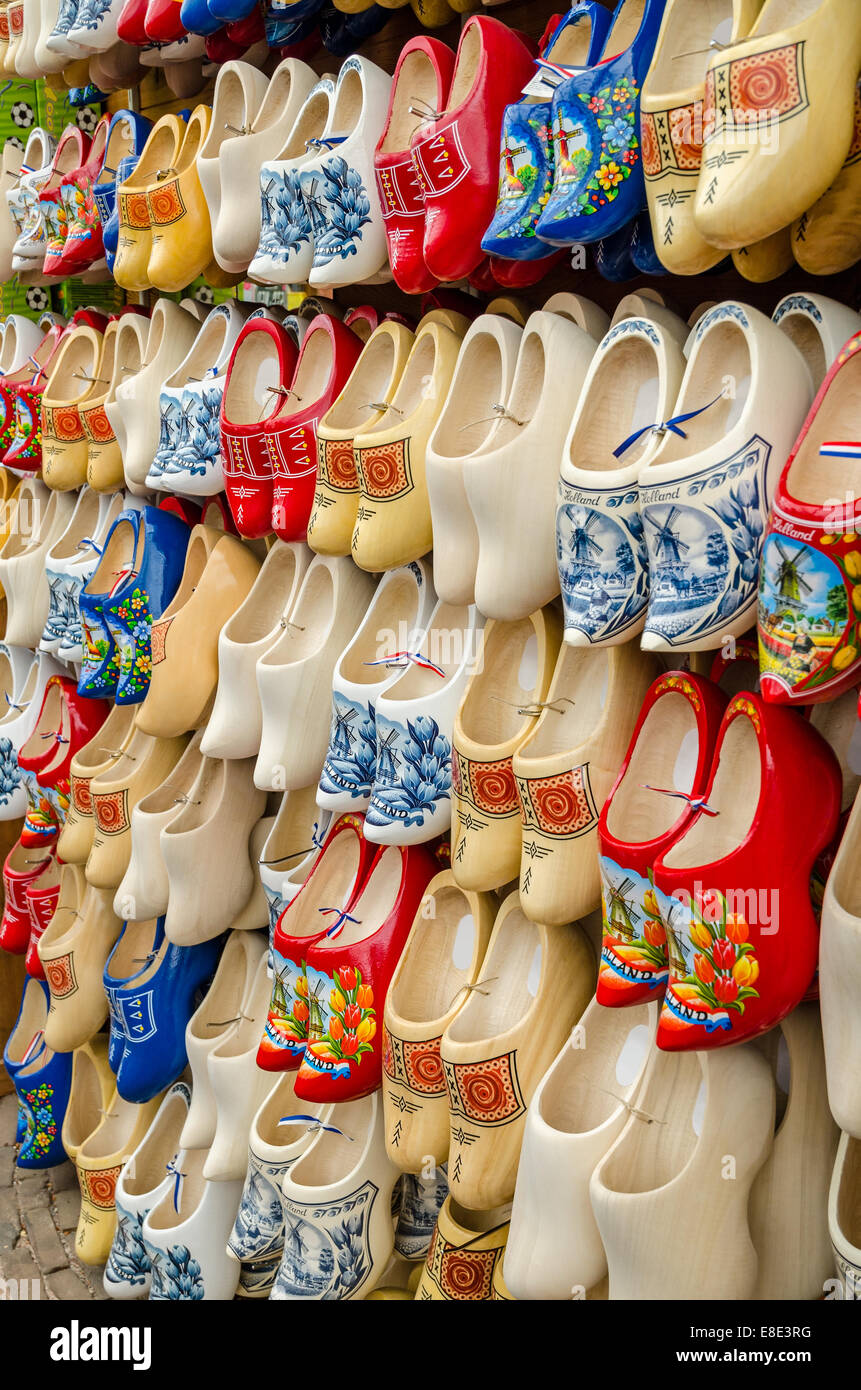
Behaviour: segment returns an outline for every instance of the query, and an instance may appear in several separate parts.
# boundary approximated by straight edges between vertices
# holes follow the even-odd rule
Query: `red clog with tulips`
[[[375,152],[375,173],[393,277],[400,290],[410,294],[423,293],[439,283],[425,263],[423,248],[425,229],[425,201],[423,184],[419,177],[405,136],[418,118],[445,110],[456,56],[447,45],[427,35],[420,35],[409,40],[402,50],[395,68],[386,121]],[[423,99],[422,106],[415,109],[417,79],[423,89],[428,89],[435,78],[435,90]]]
[[[96,125],[85,164],[64,177],[60,187],[60,195],[66,218],[66,235],[61,255],[51,258],[46,254],[45,271],[66,278],[78,275],[105,257],[101,218],[94,196],[94,186],[102,170],[109,128],[113,117],[106,113]]]
[[[697,802],[705,790],[727,697],[713,682],[686,672],[672,671],[655,680],[646,696],[622,767],[600,815],[598,827],[599,863],[602,886],[603,938],[596,997],[601,1004],[613,1007],[627,1006],[660,997],[668,977],[667,939],[652,880],[652,865],[692,820]]]
[[[266,1024],[256,1057],[258,1067],[270,1071],[292,1070],[299,1066],[309,1037],[320,1037],[324,1004],[306,977],[306,958],[313,943],[336,930],[361,890],[377,849],[363,838],[364,816],[355,812],[340,816],[331,828],[300,891],[283,912],[275,928],[272,941],[273,988]]]
[[[424,845],[380,848],[361,890],[332,931],[309,946],[306,959],[307,990],[319,1001],[320,1015],[314,1034],[310,1033],[295,1084],[296,1098],[313,1103],[343,1102],[369,1095],[380,1086],[382,1078],[382,1040],[379,1026],[389,985],[428,883],[438,869],[434,856]]]
[[[317,467],[316,424],[331,406],[345,384],[362,350],[362,340],[340,321],[327,314],[319,314],[311,323],[302,342],[291,384],[281,411],[267,422],[266,441],[271,454],[273,482],[271,528],[280,539],[288,542],[305,540],[316,485]]]
[[[766,703],[759,695],[743,692],[732,699],[723,718],[704,801],[672,845],[656,859],[653,872],[658,906],[668,935],[669,977],[657,1031],[657,1045],[667,1051],[708,1049],[744,1041],[772,1029],[804,998],[817,963],[818,929],[809,885],[814,862],[835,834],[840,809],[842,786],[838,760],[819,732],[798,713]]]
[[[84,165],[88,158],[91,140],[77,126],[69,125],[64,130],[58,142],[52,163],[52,172],[38,196],[40,211],[45,227],[46,239],[43,272],[46,276],[62,274],[58,269],[65,246],[68,223],[66,210],[62,196],[62,186],[66,176]]]
[[[858,426],[858,402],[861,397],[861,332],[849,340],[826,375],[777,486],[763,546],[760,574],[758,628],[762,696],[769,703],[804,705],[834,698],[861,681],[861,437]]]
[[[3,868],[3,881],[5,900],[3,914],[0,923],[0,949],[19,955],[25,954],[29,944],[32,925],[27,897],[27,887],[36,884],[41,876],[51,867],[53,850],[38,854],[24,846],[19,838],[6,857]]]
[[[18,373],[0,378],[0,396],[4,406],[10,401],[11,421],[7,430],[8,415],[3,416],[4,426],[0,440],[0,448],[6,440],[2,463],[18,474],[37,473],[42,466],[41,403],[45,383],[52,368],[58,351],[67,334],[75,327],[84,323],[100,332],[104,331],[108,321],[105,315],[90,309],[78,309],[66,325],[54,324],[48,331],[33,356],[32,362]]]
[[[69,804],[71,761],[78,751],[94,737],[107,715],[110,706],[103,700],[79,696],[76,682],[70,678],[53,675],[47,682],[40,712],[34,731],[19,751],[18,762],[28,792],[28,807],[21,834],[21,842],[27,849],[52,844],[62,827]]]
[[[293,440],[278,440],[278,432],[292,407],[293,399],[287,392],[295,372],[299,353],[294,340],[279,323],[266,319],[252,319],[240,330],[229,361],[220,408],[220,435],[226,495],[238,533],[246,538],[262,538],[272,530],[274,462],[280,448],[285,449]],[[262,338],[264,346],[275,352],[279,385],[268,395],[262,411],[254,393],[248,386],[248,370],[256,373]],[[303,431],[299,446],[306,447]]]
[[[411,139],[410,153],[425,202],[425,227],[422,254],[429,273],[438,281],[456,281],[467,277],[482,261],[481,239],[495,212],[498,188],[500,135],[506,106],[518,99],[525,84],[534,76],[534,48],[531,41],[492,17],[480,15],[469,18],[462,30],[448,97],[449,105],[419,127]]]

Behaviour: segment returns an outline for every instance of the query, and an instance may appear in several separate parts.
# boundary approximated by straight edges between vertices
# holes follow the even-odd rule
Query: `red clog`
[[[668,977],[666,933],[652,883],[652,867],[656,858],[677,839],[693,816],[692,806],[705,790],[727,697],[712,682],[688,673],[671,671],[654,682],[646,695],[624,762],[600,816],[598,825],[599,863],[602,885],[603,940],[596,996],[599,1003],[615,1007],[632,1005],[660,996]]]
[[[118,37],[122,42],[140,47],[149,46],[150,40],[144,27],[148,6],[148,0],[126,0],[118,17],[117,29]]]
[[[66,329],[64,324],[53,324],[46,333],[27,364],[17,372],[0,375],[0,459],[25,472],[37,472],[41,465],[41,443],[38,406],[50,362]],[[28,440],[35,433],[34,449],[22,457],[20,465],[13,464],[9,454],[25,436]],[[19,408],[18,403],[20,397],[23,405]]]
[[[760,573],[758,628],[762,696],[769,703],[806,704],[832,699],[861,681],[861,431],[857,409],[861,391],[861,332],[849,339],[826,375],[778,482],[763,546]]]
[[[52,850],[40,855],[25,847],[19,839],[7,855],[3,869],[3,878],[5,902],[0,928],[0,948],[8,952],[21,955],[27,951],[32,926],[26,894],[27,886],[34,883],[52,864]]]
[[[64,277],[76,276],[104,257],[101,217],[94,197],[94,186],[102,171],[109,128],[113,117],[107,114],[96,124],[86,162],[63,179],[60,191],[61,199],[66,215],[66,236],[61,256],[52,259],[50,265],[46,254],[46,270]]]
[[[654,881],[668,936],[669,977],[656,1036],[658,1047],[670,1051],[714,1048],[748,1040],[774,1027],[800,1002],[810,984],[817,962],[818,930],[809,886],[814,861],[834,836],[840,810],[842,786],[838,762],[825,740],[799,713],[766,703],[758,694],[743,693],[732,698],[720,727],[711,775],[701,805],[672,844],[654,861]]]
[[[321,1036],[309,1038],[294,1086],[297,1098],[319,1104],[357,1099],[375,1092],[382,1080],[381,1022],[388,988],[428,883],[438,869],[433,855],[424,845],[381,847],[361,890],[333,931],[307,947],[306,972],[309,994],[314,993],[322,1009]]]
[[[38,195],[40,211],[45,226],[46,242],[43,270],[45,275],[63,274],[59,270],[67,232],[67,215],[62,196],[62,186],[66,177],[84,165],[89,157],[90,139],[75,125],[69,125],[64,130],[58,142],[52,163],[52,172]]]
[[[469,18],[462,30],[446,108],[420,127],[411,139],[410,152],[425,201],[424,261],[430,274],[439,281],[453,281],[467,277],[482,261],[481,239],[495,212],[498,184],[500,134],[506,105],[518,99],[525,84],[534,76],[534,45],[493,17],[480,15]]]
[[[202,519],[202,508],[200,504],[176,495],[165,495],[156,503],[157,509],[170,513],[178,517],[190,528],[200,523]]]
[[[362,340],[340,321],[327,314],[320,314],[312,321],[302,342],[289,392],[284,398],[281,411],[267,423],[266,438],[272,461],[273,485],[271,528],[281,540],[288,541],[305,541],[315,489],[317,470],[316,423],[331,406],[345,384],[362,350]]]
[[[352,330],[365,343],[378,326],[380,321],[380,314],[372,305],[359,305],[349,310],[345,315],[343,321],[344,325]]]
[[[551,253],[547,256],[534,260],[510,259],[495,255],[489,257],[491,272],[498,286],[505,289],[516,290],[531,287],[540,282],[550,270],[556,267],[569,252],[564,248]]]
[[[45,980],[46,976],[38,954],[38,943],[51,920],[57,907],[60,889],[59,867],[56,858],[52,858],[44,871],[34,880],[25,886],[25,894],[30,922],[30,933],[25,955],[25,972],[32,977]]]
[[[322,1037],[325,1001],[319,998],[319,991],[309,987],[306,971],[306,957],[313,942],[339,929],[361,889],[378,848],[363,840],[364,816],[356,812],[340,816],[331,828],[303,886],[278,919],[272,938],[273,989],[266,1025],[257,1054],[257,1067],[271,1072],[298,1068],[308,1040]]]
[[[423,187],[411,155],[410,140],[428,117],[445,109],[455,63],[455,55],[447,45],[427,35],[420,35],[409,40],[402,50],[395,69],[385,125],[375,152],[375,172],[392,273],[399,288],[409,294],[426,292],[437,283],[437,278],[429,271],[424,259],[425,203]]]
[[[187,32],[180,19],[181,0],[148,0],[143,20],[143,26],[148,39],[162,43],[173,43],[184,37]]]
[[[28,807],[21,834],[21,843],[27,849],[52,843],[62,827],[69,804],[71,762],[76,753],[94,737],[107,715],[109,707],[106,701],[79,696],[76,682],[69,677],[53,676],[47,682],[40,712],[33,732],[19,752],[18,761],[28,791]]]
[[[287,393],[296,368],[298,350],[292,336],[277,322],[262,318],[249,320],[239,332],[228,366],[220,410],[220,434],[226,495],[238,534],[250,538],[261,538],[272,531],[274,465],[278,449],[293,442],[279,439],[279,427],[295,399]],[[277,358],[277,385],[267,398],[272,407],[262,418],[259,402],[254,390],[254,382],[262,347]]]
[[[420,319],[434,309],[444,309],[459,313],[472,320],[484,312],[484,306],[473,296],[468,294],[461,290],[440,287],[422,295]],[[495,286],[490,293],[495,293]]]

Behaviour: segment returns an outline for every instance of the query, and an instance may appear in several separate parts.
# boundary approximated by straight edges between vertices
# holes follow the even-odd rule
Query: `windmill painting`
[[[730,566],[730,553],[720,522],[703,509],[671,503],[661,505],[650,504],[643,507],[644,532],[649,562],[650,594],[647,626],[670,640],[679,633],[694,630],[703,616],[711,617],[725,593]]]
[[[791,685],[828,663],[834,650],[840,643],[850,618],[849,599],[843,574],[829,557],[802,541],[772,532],[765,542],[760,576],[759,605],[760,669],[782,677]]]

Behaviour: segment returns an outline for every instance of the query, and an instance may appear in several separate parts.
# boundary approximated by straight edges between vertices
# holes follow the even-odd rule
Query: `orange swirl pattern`
[[[110,793],[94,793],[92,797],[93,811],[99,830],[106,834],[119,834],[130,826],[127,803],[128,794],[127,789]]]
[[[167,618],[154,624],[151,631],[151,661],[153,668],[164,660],[166,652],[166,636],[173,619]]]
[[[709,133],[722,123],[748,128],[752,117],[759,116],[780,122],[808,107],[803,61],[803,44],[791,44],[716,66],[707,73],[704,98],[704,129]]]
[[[86,438],[81,422],[80,413],[76,407],[54,407],[43,403],[42,412],[42,425],[43,437],[51,436],[58,440],[65,442],[79,442]]]
[[[356,450],[355,455],[357,470],[361,477],[364,490],[368,496],[380,500],[390,500],[409,492],[414,486],[410,467],[408,438],[384,444]]]
[[[650,113],[641,112],[641,144],[644,174],[648,177],[653,177],[660,173],[662,168],[662,160],[656,133],[655,117]]]
[[[146,199],[152,223],[159,226],[169,225],[177,221],[186,211],[176,179],[163,184],[154,186],[146,191]]]
[[[551,836],[568,837],[580,835],[597,821],[597,813],[591,795],[586,767],[580,766],[566,772],[543,778],[518,778],[517,783],[524,825],[528,829],[537,829]]]
[[[88,816],[92,814],[92,801],[89,778],[79,778],[72,774],[71,781],[71,798],[74,809],[81,815]]]
[[[453,749],[452,758],[452,784],[456,795],[487,815],[498,817],[506,817],[519,812],[520,805],[511,757],[490,761],[476,761],[468,759]]]
[[[358,488],[358,479],[352,440],[326,440],[318,439],[318,481],[325,483],[337,491],[352,492]]]
[[[114,432],[103,406],[98,406],[82,412],[81,418],[84,430],[88,438],[95,443],[109,443],[115,439]]]
[[[443,1063],[451,1111],[483,1125],[500,1125],[509,1123],[526,1111],[516,1074],[515,1051],[494,1058],[474,1063]]]
[[[43,962],[44,971],[52,998],[59,999],[67,997],[77,991],[77,982],[75,976],[71,954],[67,954],[52,960]]]
[[[84,1188],[84,1194],[91,1204],[101,1209],[109,1209],[115,1207],[115,1191],[118,1178],[122,1170],[122,1164],[107,1169],[91,1171],[79,1168],[79,1176],[82,1180]]]
[[[150,219],[146,196],[144,192],[119,193],[119,216],[120,226],[124,225],[133,230],[150,228]]]

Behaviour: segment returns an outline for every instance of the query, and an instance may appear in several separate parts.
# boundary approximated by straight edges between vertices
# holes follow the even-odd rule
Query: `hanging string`
[[[304,1114],[295,1114],[282,1117],[277,1122],[279,1126],[290,1124],[304,1125],[306,1127],[337,1134],[354,1143],[354,1136],[349,1135],[339,1128],[325,1123],[318,1117]]]
[[[666,789],[646,784],[639,784],[642,788],[668,796],[683,800],[689,804],[694,811],[701,812],[710,817],[717,817],[721,813],[708,805],[704,796],[698,796],[671,789]]]
[[[408,108],[409,113],[416,116],[423,121],[440,119],[445,113],[434,109],[429,102],[422,98],[414,98]]]
[[[709,409],[725,396],[723,389],[716,397],[705,405],[694,410],[674,416],[665,422],[643,426],[632,433],[613,452],[614,457],[619,457],[624,453],[645,434],[650,433],[662,436],[670,431],[683,439],[687,439],[687,434],[680,426],[684,423],[700,415]]]
[[[488,977],[473,983],[467,983],[461,986],[453,997],[446,1012],[449,1012],[454,1006],[460,995],[466,992],[467,996],[474,991],[486,996],[490,995],[490,991],[481,987],[484,985],[488,985],[497,981],[499,977]]]
[[[318,911],[321,915],[327,915],[336,914],[336,921],[327,930],[325,934],[327,938],[331,939],[340,934],[346,922],[357,925],[361,925],[361,920],[349,914],[346,910],[334,908],[319,908]]]
[[[514,416],[502,403],[492,403],[490,407],[492,414],[486,417],[481,417],[477,419],[466,423],[458,428],[460,432],[480,423],[485,423],[493,420],[505,418],[510,420],[519,427],[523,427],[528,422]]]
[[[412,664],[422,669],[430,670],[442,678],[446,675],[444,669],[432,662],[428,658],[417,652],[412,652],[404,650],[392,654],[388,657],[363,662],[363,664],[370,667],[383,666],[389,667],[396,666],[405,667]]]

